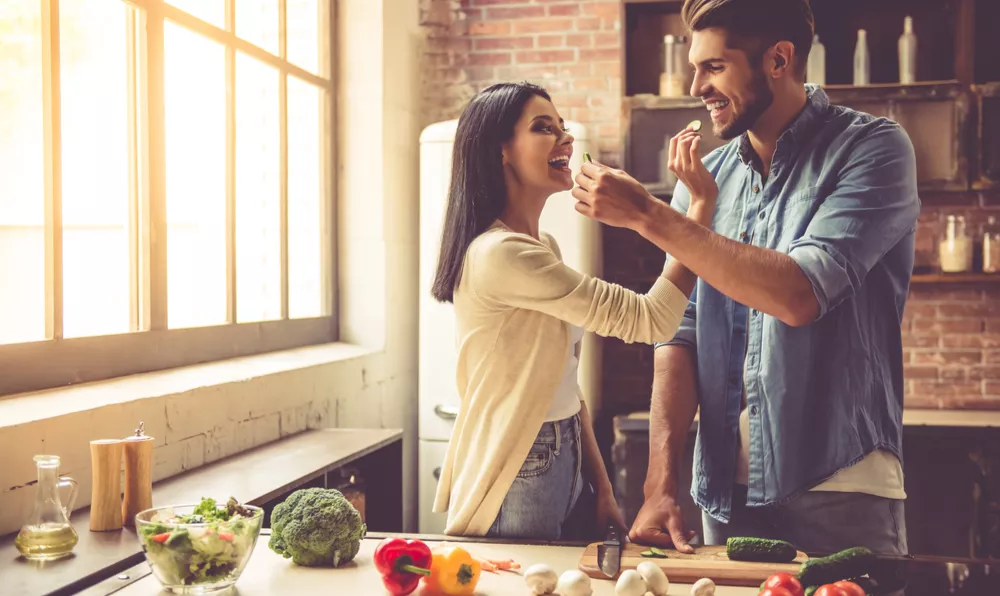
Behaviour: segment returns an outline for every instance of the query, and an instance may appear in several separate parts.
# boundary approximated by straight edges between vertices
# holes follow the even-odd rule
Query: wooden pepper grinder
[[[90,531],[107,531],[120,530],[122,526],[121,485],[121,475],[123,445],[121,440],[115,439],[90,441],[90,447],[92,462],[92,486],[90,524]]]
[[[125,482],[124,495],[121,507],[124,524],[130,527],[134,527],[136,514],[152,507],[152,459],[154,443],[154,438],[144,435],[144,423],[140,422],[135,434],[124,439]]]

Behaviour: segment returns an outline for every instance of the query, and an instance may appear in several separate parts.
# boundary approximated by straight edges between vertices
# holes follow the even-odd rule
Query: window
[[[0,165],[0,395],[336,340],[333,238],[333,123],[329,0],[0,0]]]

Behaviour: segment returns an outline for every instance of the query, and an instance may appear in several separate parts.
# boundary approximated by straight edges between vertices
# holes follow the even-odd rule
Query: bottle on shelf
[[[943,237],[939,242],[939,252],[940,266],[943,273],[962,273],[972,271],[972,238],[967,234],[965,217],[961,215],[948,215]]]
[[[825,74],[825,64],[826,60],[825,47],[820,41],[818,35],[814,35],[812,46],[809,55],[807,63],[807,82],[816,84],[822,86],[826,85]]]
[[[996,273],[1000,272],[1000,226],[997,225],[997,220],[995,216],[989,216],[983,231],[982,245],[983,249],[983,272],[988,273]]]
[[[867,43],[866,30],[859,28],[854,57],[853,84],[856,86],[864,86],[870,84],[870,60]]]
[[[899,82],[903,84],[913,84],[916,80],[916,68],[917,38],[913,31],[913,21],[911,16],[906,16],[904,20],[904,32],[900,37],[898,42],[899,64]]]
[[[689,84],[687,73],[690,69],[687,65],[688,50],[687,45],[687,38],[683,36],[665,35],[664,40],[664,71],[661,75],[660,84],[660,95],[664,97],[683,97],[688,94]]]

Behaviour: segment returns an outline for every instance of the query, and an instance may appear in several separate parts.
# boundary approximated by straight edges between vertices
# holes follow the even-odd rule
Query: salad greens
[[[147,558],[160,579],[165,585],[187,585],[219,582],[240,569],[248,558],[259,533],[263,517],[263,511],[254,511],[239,504],[234,498],[230,498],[225,507],[218,506],[213,498],[203,498],[190,514],[176,514],[168,509],[159,512],[147,523],[141,524],[139,535]]]

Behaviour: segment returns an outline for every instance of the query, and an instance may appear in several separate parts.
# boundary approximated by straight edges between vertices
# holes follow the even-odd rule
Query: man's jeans
[[[879,554],[907,555],[907,544],[903,501],[859,493],[810,491],[782,505],[750,508],[746,506],[746,486],[734,485],[731,523],[725,524],[702,513],[705,544],[725,544],[728,537],[749,536],[785,540],[811,556],[831,554],[854,546],[864,546]]]

